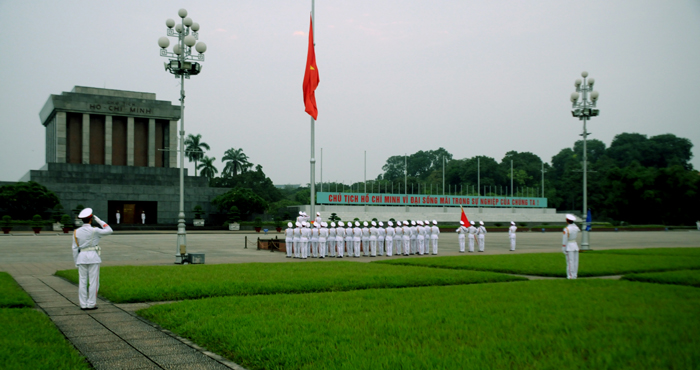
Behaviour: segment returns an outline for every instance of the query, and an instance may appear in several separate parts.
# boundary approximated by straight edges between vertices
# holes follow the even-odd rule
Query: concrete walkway
[[[149,323],[133,314],[133,311],[148,305],[115,305],[101,299],[97,301],[98,310],[82,311],[79,305],[76,286],[59,277],[48,275],[26,275],[14,277],[37,304],[38,308],[44,311],[66,337],[90,363],[96,369],[244,369],[238,365],[204,349],[187,340]]]

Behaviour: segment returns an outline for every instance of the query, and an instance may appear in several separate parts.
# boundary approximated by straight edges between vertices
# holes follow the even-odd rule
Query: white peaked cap
[[[417,224],[422,226],[423,225],[424,225],[423,221],[419,220],[418,219]]]
[[[295,223],[297,227],[301,227],[302,226],[300,222],[297,222]]]
[[[436,225],[437,225],[437,221],[435,220],[433,220],[433,224]]]
[[[475,225],[476,224],[475,221],[470,221],[471,225]]]
[[[380,227],[383,227],[384,225],[382,221],[380,221],[379,224]]]
[[[511,223],[510,221],[511,225],[515,226],[515,222],[511,221]]]
[[[459,224],[464,225],[464,222],[462,221],[459,222],[461,223]]]
[[[85,208],[80,212],[78,217],[82,219],[83,218],[87,218],[93,215],[93,210],[90,208]]]
[[[355,221],[355,226],[359,227],[360,225],[359,221]]]
[[[415,226],[416,224],[417,223],[413,220],[410,221],[412,222],[410,222],[412,226]]]
[[[327,222],[322,222],[321,225],[323,227],[327,227],[328,226]]]
[[[293,227],[292,223],[290,222],[287,224],[289,228]]]
[[[430,222],[429,220],[425,220],[424,222],[427,226],[428,224],[429,226]]]
[[[371,221],[371,225],[373,226],[377,226],[377,223],[375,221]]]
[[[389,221],[387,222],[388,226],[393,226],[393,222],[391,221]]]
[[[409,222],[407,221],[403,221],[403,225],[408,226],[409,224]]]
[[[313,224],[315,228],[320,228],[322,225],[322,223],[318,222],[316,222]]]
[[[364,221],[363,224],[365,227],[368,226],[368,222]]]
[[[480,221],[479,224],[483,226],[484,225],[483,221]]]
[[[331,227],[336,227],[336,223],[335,222],[331,222]]]
[[[567,220],[576,221],[576,217],[572,214],[567,214],[566,217]]]
[[[320,216],[320,212],[317,212],[316,215],[319,216]]]
[[[339,221],[338,223],[338,227],[339,226],[343,227],[344,225],[345,224],[341,221]]]
[[[303,211],[299,211],[299,215],[303,215],[304,214]]]

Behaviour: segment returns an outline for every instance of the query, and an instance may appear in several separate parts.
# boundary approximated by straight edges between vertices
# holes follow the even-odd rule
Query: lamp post
[[[176,25],[173,19],[166,19],[167,37],[163,36],[158,39],[158,44],[161,49],[159,55],[170,59],[164,63],[165,70],[180,79],[181,85],[180,94],[181,118],[179,147],[180,161],[180,195],[175,263],[179,264],[186,263],[186,238],[184,204],[184,134],[184,114],[185,100],[184,79],[200,73],[202,67],[197,61],[204,61],[204,53],[208,47],[202,42],[197,42],[198,38],[199,24],[188,17],[186,9],[179,9],[178,14],[181,19],[181,23]],[[170,53],[167,49],[170,43],[169,37],[174,37],[178,39]],[[193,46],[198,53],[195,57],[192,53]]]
[[[587,150],[586,143],[587,137],[590,133],[587,130],[586,124],[588,119],[599,115],[599,109],[596,108],[596,104],[599,97],[599,93],[593,90],[594,78],[587,78],[589,74],[585,71],[581,73],[583,80],[579,79],[575,80],[575,85],[576,91],[571,94],[572,110],[571,112],[574,117],[578,117],[583,123],[583,132],[581,135],[583,138],[583,217],[587,218]],[[585,226],[582,232],[582,243],[581,250],[590,250],[589,241],[588,222],[584,222]]]

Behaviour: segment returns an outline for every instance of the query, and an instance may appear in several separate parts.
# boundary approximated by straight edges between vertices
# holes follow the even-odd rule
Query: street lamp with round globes
[[[179,150],[180,154],[180,198],[178,220],[178,226],[175,262],[179,264],[187,263],[188,259],[186,244],[186,238],[184,204],[184,158],[185,154],[184,145],[184,115],[185,99],[184,80],[200,73],[202,68],[199,62],[204,62],[204,53],[207,49],[206,44],[198,41],[199,24],[188,17],[186,9],[180,9],[177,14],[181,19],[181,23],[177,23],[172,19],[166,19],[167,37],[160,37],[157,42],[160,49],[160,55],[169,59],[164,65],[166,71],[172,74],[181,81],[180,102],[181,109]],[[168,37],[177,38],[177,42],[173,45],[172,52],[167,50],[170,44]],[[197,51],[197,55],[192,54],[193,48]]]
[[[585,71],[581,73],[582,79],[576,79],[574,84],[576,89],[571,95],[570,99],[572,103],[572,115],[583,121],[583,155],[582,161],[583,171],[583,217],[587,220],[588,209],[587,204],[587,136],[591,134],[587,131],[586,122],[592,117],[599,116],[599,109],[596,108],[596,104],[599,97],[599,93],[592,90],[596,79],[592,78],[587,78],[589,74]],[[589,232],[590,224],[586,220],[582,236],[581,250],[590,250],[589,241]]]

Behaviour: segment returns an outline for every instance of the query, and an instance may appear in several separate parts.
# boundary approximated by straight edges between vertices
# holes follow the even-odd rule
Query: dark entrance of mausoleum
[[[145,224],[158,224],[157,215],[157,201],[130,201],[108,201],[108,210],[109,214],[108,223],[116,224],[116,214],[118,210],[121,215],[120,224],[124,224],[128,225],[135,224],[142,224],[142,213],[145,214]]]

